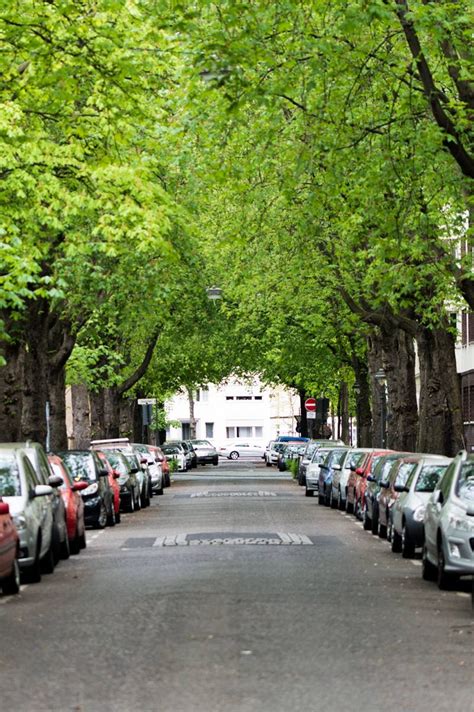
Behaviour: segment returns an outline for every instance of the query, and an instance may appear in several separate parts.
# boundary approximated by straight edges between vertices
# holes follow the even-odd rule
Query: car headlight
[[[413,519],[418,522],[422,522],[424,520],[424,516],[426,508],[426,506],[424,505],[420,505],[414,510],[413,515]]]
[[[99,488],[97,483],[93,483],[81,492],[84,495],[91,495],[97,493]]]
[[[457,529],[461,531],[468,532],[474,531],[474,522],[464,518],[459,517],[455,515],[450,515],[448,518],[448,523],[451,528]]]
[[[22,529],[26,528],[26,520],[24,516],[20,514],[21,515],[15,515],[12,517],[14,524],[17,529]]]

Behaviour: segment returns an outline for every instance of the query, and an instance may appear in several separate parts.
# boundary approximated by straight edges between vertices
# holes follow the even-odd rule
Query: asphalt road
[[[419,561],[410,562],[392,554],[387,544],[363,530],[353,518],[320,506],[292,481],[258,463],[224,463],[217,468],[204,467],[191,476],[179,475],[163,497],[154,497],[150,509],[123,516],[121,525],[99,532],[88,532],[88,550],[62,564],[39,584],[24,587],[19,597],[0,597],[0,709],[5,711],[146,712],[304,712],[359,710],[465,712],[473,708],[473,628],[471,598],[467,582],[456,591],[443,592],[421,579]]]

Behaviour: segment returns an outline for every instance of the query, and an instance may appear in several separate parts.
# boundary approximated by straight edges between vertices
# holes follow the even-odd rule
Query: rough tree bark
[[[393,329],[382,329],[381,335],[382,343],[382,361],[387,380],[388,405],[387,403],[387,445],[389,449],[411,452],[415,451],[416,446],[418,423],[418,411],[416,393],[415,364],[415,354],[413,338],[403,330],[397,328]]]
[[[373,440],[372,427],[372,417],[370,391],[369,376],[369,372],[367,360],[361,358],[353,351],[351,356],[352,366],[355,375],[356,393],[356,410],[357,432],[357,447],[372,447]]]
[[[346,381],[341,381],[339,389],[339,414],[340,436],[344,443],[350,443],[349,412],[349,400],[348,387]]]
[[[73,447],[79,449],[87,449],[90,444],[91,437],[90,416],[90,410],[89,393],[86,386],[81,384],[71,386],[72,415],[73,429],[72,435],[73,439]]]
[[[13,341],[2,345],[1,354],[6,361],[6,365],[0,368],[0,431],[3,441],[8,442],[18,441],[21,435],[22,383],[24,352],[20,342]]]
[[[381,390],[373,375],[382,367],[382,342],[380,333],[375,329],[367,339],[368,349],[368,365],[370,377],[370,395],[372,415],[372,445],[376,448],[382,448],[383,444],[382,407]]]
[[[190,427],[190,439],[196,439],[196,425],[195,410],[195,406],[194,395],[192,389],[188,387],[186,387],[187,396],[189,405]]]

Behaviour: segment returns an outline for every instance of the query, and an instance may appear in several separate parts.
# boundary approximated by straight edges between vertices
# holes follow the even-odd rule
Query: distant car
[[[332,480],[335,472],[340,470],[351,448],[343,447],[345,448],[332,448],[328,453],[324,461],[320,464],[319,471],[318,496],[319,505],[334,506],[332,495]]]
[[[242,442],[238,441],[230,443],[219,449],[219,455],[232,460],[238,460],[239,458],[252,457],[254,458],[263,457],[265,448],[260,444],[251,442],[251,441],[242,440]]]
[[[279,452],[278,457],[277,465],[279,471],[285,471],[288,469],[288,465],[289,461],[296,460],[299,462],[299,460],[305,450],[306,444],[301,442],[288,442],[284,444],[284,448]]]
[[[263,457],[265,461],[266,466],[269,467],[273,465],[277,465],[280,454],[285,450],[287,443],[283,442],[271,441],[265,449]]]
[[[165,488],[170,487],[171,482],[170,479],[170,469],[168,461],[163,451],[160,447],[156,446],[148,445],[148,450],[153,454],[155,458],[161,465],[162,472],[163,476],[163,485]]]
[[[3,502],[0,496],[0,587],[5,595],[10,595],[19,593],[20,587],[20,570],[18,561],[19,549],[19,538],[10,513],[9,503]],[[0,488],[3,477],[1,468],[0,470]]]
[[[198,456],[193,444],[193,441],[189,440],[184,440],[182,441],[186,446],[191,454],[191,466],[192,468],[196,468],[198,464]]]
[[[194,453],[185,440],[167,440],[164,445],[169,446],[177,447],[184,455],[186,463],[186,470],[190,469],[197,466],[197,459],[194,458]]]
[[[151,483],[151,476],[148,467],[147,458],[142,457],[140,453],[129,440],[129,438],[117,438],[113,439],[91,440],[91,450],[107,452],[109,450],[116,450],[122,452],[128,461],[132,469],[136,471],[136,476],[140,486],[140,503],[138,508],[144,508],[149,506],[152,494]]]
[[[345,458],[340,470],[335,470],[332,479],[332,489],[330,497],[330,501],[334,506],[340,510],[346,510],[346,506],[348,486],[349,479],[353,470],[361,465],[372,450],[368,448],[358,448],[351,450],[349,455]]]
[[[391,547],[393,552],[401,552],[404,558],[413,557],[416,549],[422,547],[424,542],[424,532],[423,521],[427,503],[438,482],[451,462],[451,458],[445,458],[441,456],[419,455],[407,459],[416,465],[404,486],[395,485],[395,489],[400,493],[392,509],[392,522],[393,530],[391,540]]]
[[[202,465],[209,464],[216,466],[218,465],[218,454],[216,449],[209,440],[190,440],[191,443],[197,456],[197,460],[198,464]]]
[[[436,578],[440,589],[448,588],[460,576],[474,576],[474,456],[462,451],[453,460],[438,483],[426,506],[424,519],[423,578],[427,579]]]
[[[84,517],[86,526],[90,526],[101,529],[115,524],[115,511],[112,491],[109,484],[109,471],[103,465],[96,452],[88,450],[71,450],[56,453],[63,459],[71,472],[74,481],[85,481],[88,485],[81,493],[84,503]]]
[[[53,513],[51,501],[53,493],[53,488],[40,482],[38,476],[21,443],[0,444],[0,495],[9,506],[10,512],[19,537],[19,557],[18,561],[22,578],[32,583],[40,580],[42,573],[52,573],[55,567],[52,536],[53,528]]]
[[[86,548],[84,512],[84,504],[79,492],[88,487],[86,481],[74,482],[70,473],[65,464],[59,456],[50,454],[48,457],[54,475],[61,477],[63,484],[58,487],[65,503],[66,515],[66,523],[69,542],[69,549],[72,554],[78,554],[80,550]]]
[[[314,492],[318,492],[319,488],[319,477],[320,467],[328,455],[334,448],[325,446],[317,448],[313,453],[311,461],[307,467],[306,471],[305,492],[305,496],[313,496]]]
[[[116,479],[120,489],[120,505],[121,511],[129,512],[133,512],[140,509],[140,483],[136,476],[137,469],[131,466],[127,459],[120,450],[107,449],[106,451],[102,451],[113,468],[120,476]]]
[[[400,460],[408,454],[400,452],[389,452],[378,458],[373,458],[372,466],[366,477],[361,478],[358,502],[360,506],[360,515],[365,530],[371,530],[374,535],[379,534],[379,499],[381,495],[382,483],[387,487],[392,472],[396,475],[397,470]],[[386,535],[386,529],[382,532],[382,536]],[[365,488],[363,481],[365,478]]]
[[[168,461],[174,461],[176,464],[176,470],[179,472],[187,472],[190,468],[190,464],[185,452],[183,448],[177,445],[165,443],[161,447],[162,451],[166,457]]]
[[[120,475],[119,471],[116,471],[108,460],[105,453],[102,451],[96,451],[102,465],[108,472],[108,478],[111,491],[112,489],[115,517],[115,524],[119,524],[121,520],[120,506],[121,502],[120,497],[120,486],[118,482]]]
[[[151,494],[163,495],[163,479],[162,464],[160,460],[155,457],[155,456],[147,445],[138,443],[132,443],[132,446],[140,458],[141,464],[145,458],[150,477],[150,482]]]

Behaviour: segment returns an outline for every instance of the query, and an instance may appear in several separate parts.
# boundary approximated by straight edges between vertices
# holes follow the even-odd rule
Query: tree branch
[[[160,330],[157,329],[152,336],[149,343],[141,364],[138,367],[121,385],[117,387],[117,391],[120,396],[122,395],[136,384],[145,374],[152,358],[156,344],[160,335]]]

